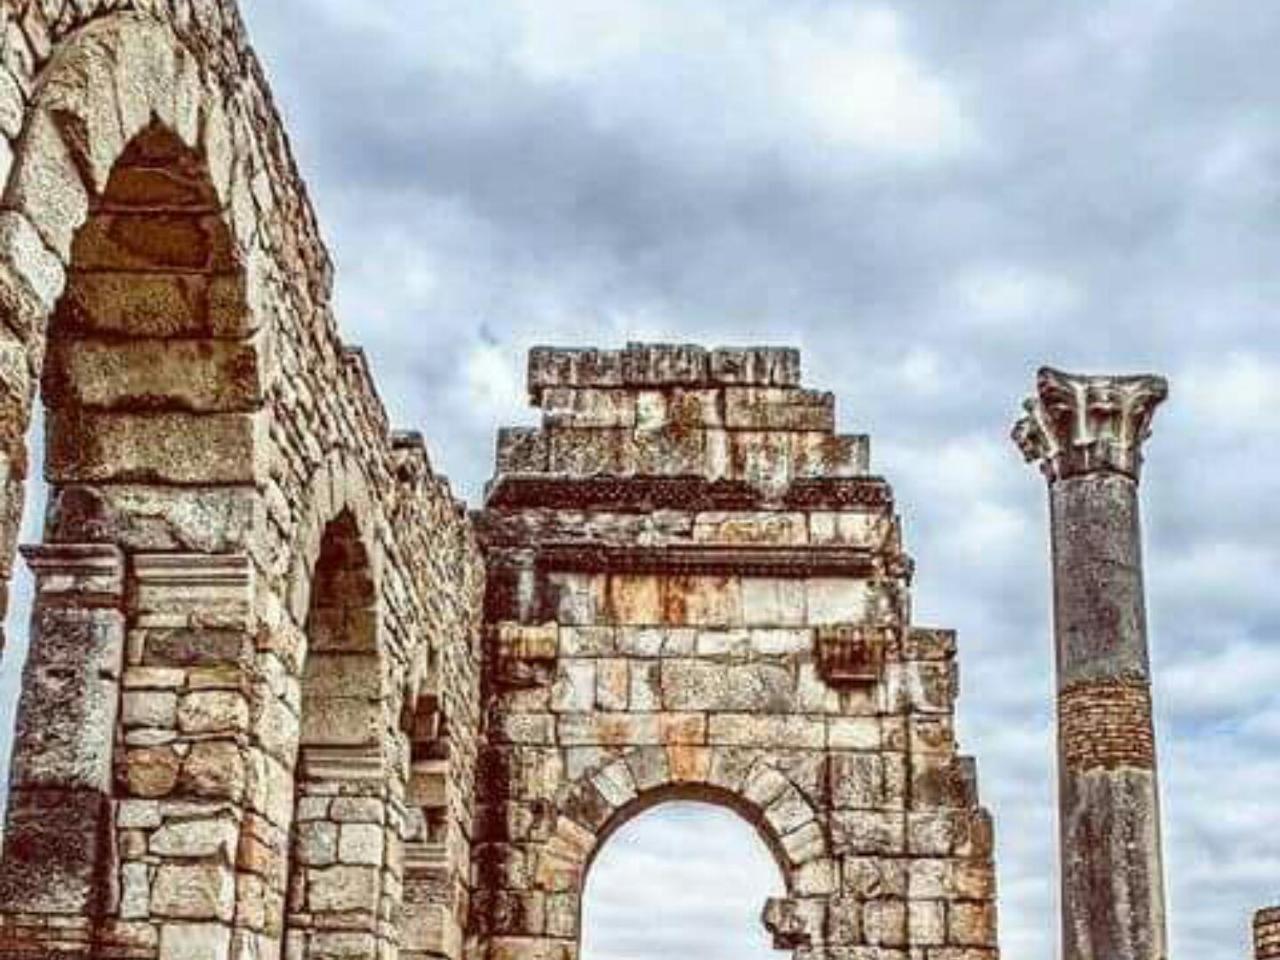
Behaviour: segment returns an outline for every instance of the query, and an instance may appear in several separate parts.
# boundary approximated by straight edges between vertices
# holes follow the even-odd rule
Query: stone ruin
[[[0,958],[573,960],[578,956],[583,882],[597,849],[628,818],[672,798],[720,803],[749,820],[778,861],[787,893],[762,908],[777,947],[803,960],[997,960],[992,820],[979,803],[974,762],[955,745],[956,637],[912,623],[908,558],[890,486],[870,471],[867,438],[836,433],[833,396],[803,388],[795,351],[634,345],[621,350],[534,350],[528,384],[542,427],[503,430],[483,507],[470,515],[432,467],[420,435],[392,430],[361,350],[343,344],[331,307],[332,269],[275,107],[232,0],[0,0],[0,177],[0,585],[10,580],[29,466],[26,437],[36,396],[44,402],[49,503],[41,543],[20,550],[37,579],[0,864]],[[1063,929],[1066,960],[1160,960],[1166,956],[1155,764],[1137,523],[1137,465],[1163,383],[1154,379],[1080,378],[1045,371],[1016,439],[1047,472],[1053,509],[1063,813]],[[1257,916],[1258,957],[1280,956],[1280,916]]]

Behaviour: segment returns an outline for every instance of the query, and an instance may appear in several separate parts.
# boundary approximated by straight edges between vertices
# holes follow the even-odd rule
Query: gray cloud
[[[1157,420],[1144,493],[1176,954],[1214,960],[1243,955],[1249,910],[1280,895],[1280,783],[1270,747],[1280,732],[1277,484],[1280,263],[1280,118],[1273,109],[1280,16],[1267,5],[1238,0],[1061,5],[1042,0],[914,5],[792,0],[512,0],[482,5],[451,0],[274,0],[245,8],[339,263],[338,298],[346,336],[367,346],[394,419],[427,430],[435,460],[474,499],[488,473],[495,426],[523,419],[523,352],[536,342],[617,344],[632,337],[797,344],[806,350],[807,380],[839,393],[843,427],[872,432],[877,464],[895,483],[920,571],[915,603],[920,620],[961,629],[963,745],[978,756],[999,832],[1004,946],[1010,960],[1051,955],[1055,936],[1047,548],[1042,483],[1019,463],[1004,435],[1036,365],[1161,371],[1173,378],[1174,398]],[[662,888],[664,868],[643,854],[626,861],[637,899],[608,906],[611,928],[633,930]],[[671,922],[697,956],[696,917],[684,912]],[[4,682],[13,688],[16,657],[7,658]]]

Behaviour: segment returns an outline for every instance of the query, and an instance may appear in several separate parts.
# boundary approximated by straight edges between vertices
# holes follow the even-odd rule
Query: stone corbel
[[[870,624],[837,624],[816,628],[815,645],[815,657],[820,675],[832,686],[860,686],[877,684],[882,677],[887,651],[898,639],[900,632],[897,626]]]

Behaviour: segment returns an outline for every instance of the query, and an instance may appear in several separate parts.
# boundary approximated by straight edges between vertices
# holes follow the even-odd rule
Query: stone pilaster
[[[89,951],[97,921],[114,899],[111,812],[112,759],[124,648],[124,557],[116,547],[104,545],[59,545],[24,548],[23,552],[36,577],[36,595],[14,747],[3,864],[0,868],[0,912],[6,916],[5,940],[18,935],[27,950],[60,950],[71,955]]]
[[[1167,396],[1167,383],[1157,376],[1092,377],[1072,375],[1045,368],[1039,372],[1037,395],[1028,401],[1013,436],[1028,460],[1039,463],[1048,480],[1051,513],[1057,678],[1063,959],[1068,960],[1163,960],[1167,955],[1159,808],[1141,550],[1138,487],[1144,445],[1154,410]]]

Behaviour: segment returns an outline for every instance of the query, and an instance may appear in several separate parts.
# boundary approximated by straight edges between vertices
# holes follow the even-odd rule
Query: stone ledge
[[[887,575],[895,578],[910,579],[911,563],[904,555],[852,547],[815,547],[731,546],[706,545],[639,547],[572,542],[546,543],[539,549],[536,562],[542,570],[560,572],[731,576],[803,579],[826,577],[845,577],[863,579]]]
[[[806,509],[870,508],[887,511],[893,507],[893,491],[882,477],[796,479],[777,497],[771,497],[746,481],[710,480],[700,476],[647,477],[604,477],[574,478],[542,474],[510,474],[498,476],[489,487],[486,509],[508,510],[537,508],[572,509],[605,509],[621,512],[647,512],[666,509],[697,511],[751,511],[777,508]]]

